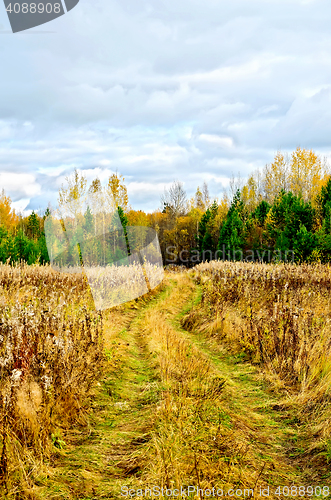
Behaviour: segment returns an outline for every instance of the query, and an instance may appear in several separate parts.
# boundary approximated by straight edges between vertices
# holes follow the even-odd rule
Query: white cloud
[[[199,136],[199,140],[201,140],[213,145],[223,148],[230,148],[234,146],[234,142],[232,138],[230,137],[226,137],[218,136],[214,134],[202,134]]]
[[[6,172],[0,172],[0,184],[2,188],[9,192],[14,192],[16,197],[21,196],[29,197],[30,198],[41,193],[41,188],[40,184],[36,182],[35,176],[31,174],[18,173]]]
[[[331,5],[325,0],[262,0],[223,2],[212,0],[167,0],[144,0],[138,4],[135,0],[84,0],[70,13],[37,30],[56,31],[38,36],[1,34],[0,39],[2,69],[0,83],[0,187],[4,187],[16,202],[29,199],[29,208],[47,207],[48,200],[55,204],[57,190],[66,176],[76,168],[84,170],[90,179],[96,175],[105,180],[112,172],[120,171],[128,182],[131,203],[138,208],[157,206],[160,188],[175,179],[183,180],[190,194],[207,178],[216,196],[232,172],[244,175],[270,161],[278,147],[293,149],[298,145],[315,148],[322,153],[330,152],[331,120],[331,69],[329,15]],[[4,6],[0,3],[0,25],[9,30]]]
[[[163,193],[165,189],[169,188],[172,183],[171,182],[165,183],[138,182],[134,181],[127,184],[128,194],[133,195],[145,196],[151,193],[155,193],[159,195]]]

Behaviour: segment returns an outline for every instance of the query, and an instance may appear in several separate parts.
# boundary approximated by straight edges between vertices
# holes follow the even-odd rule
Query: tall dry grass
[[[202,287],[202,301],[183,319],[183,325],[190,330],[198,329],[213,338],[218,342],[225,342],[233,352],[240,353],[253,363],[261,365],[279,384],[286,388],[292,403],[298,406],[298,412],[305,416],[310,424],[312,442],[311,447],[318,449],[331,460],[331,414],[330,407],[331,385],[331,268],[327,265],[305,265],[281,264],[277,265],[250,263],[212,262],[198,265],[192,273],[196,281]]]
[[[151,431],[151,439],[147,445],[145,471],[142,479],[145,484],[156,484],[168,488],[179,488],[194,484],[202,488],[211,488],[219,483],[229,488],[238,483],[247,486],[253,485],[256,469],[252,466],[250,471],[246,464],[256,464],[256,459],[242,440],[234,436],[233,428],[229,424],[223,405],[223,390],[225,381],[207,355],[194,345],[189,335],[180,329],[180,325],[171,321],[185,306],[188,300],[192,299],[195,289],[191,281],[183,274],[177,274],[175,279],[177,283],[174,289],[168,289],[164,299],[148,309],[141,325],[140,335],[150,360],[153,371],[157,376],[161,397],[159,404],[153,417],[153,427]],[[240,469],[245,466],[245,475]]]
[[[2,495],[29,499],[29,488],[33,483],[35,475],[42,466],[45,457],[50,457],[54,451],[62,447],[61,429],[75,422],[84,422],[88,405],[88,392],[99,373],[103,359],[102,334],[102,315],[93,310],[93,302],[85,278],[80,274],[57,273],[48,266],[16,266],[0,265],[0,482]]]

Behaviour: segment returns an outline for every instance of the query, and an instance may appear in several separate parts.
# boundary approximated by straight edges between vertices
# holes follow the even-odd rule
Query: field
[[[331,273],[329,266],[251,264],[220,262],[202,264],[189,271],[167,272],[162,284],[142,297],[104,311],[96,312],[86,278],[80,274],[57,273],[48,266],[0,266],[1,373],[0,456],[1,497],[23,499],[106,499],[136,496],[159,497],[153,486],[171,490],[191,487],[191,498],[202,498],[218,490],[218,497],[233,489],[236,497],[260,496],[260,491],[270,498],[329,498],[331,447],[330,383],[331,379],[330,301]]]

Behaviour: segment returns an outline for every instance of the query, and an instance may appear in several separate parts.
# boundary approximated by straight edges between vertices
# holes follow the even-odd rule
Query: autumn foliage
[[[164,264],[183,264],[190,267],[202,261],[215,259],[281,261],[290,253],[292,262],[328,262],[331,258],[331,178],[328,163],[313,151],[299,147],[290,154],[279,151],[275,154],[274,160],[263,169],[252,173],[244,185],[239,179],[230,181],[232,198],[225,194],[212,200],[206,182],[197,187],[195,195],[188,199],[182,183],[176,180],[161,196],[161,207],[150,214],[131,207],[124,177],[116,173],[111,175],[103,187],[99,178],[94,179],[89,186],[85,174],[76,170],[72,176],[67,177],[59,192],[58,200],[60,216],[64,219],[77,220],[82,217],[82,225],[92,234],[96,229],[100,206],[106,207],[109,212],[121,209],[121,221],[130,226],[142,226],[154,228],[158,235]],[[11,207],[11,200],[3,191],[0,200],[0,262],[49,263],[44,232],[44,222],[50,210],[41,215],[34,212],[28,217],[18,216]]]

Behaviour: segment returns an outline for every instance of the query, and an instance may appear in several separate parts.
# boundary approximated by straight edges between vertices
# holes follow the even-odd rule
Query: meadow
[[[307,265],[280,264],[271,266],[266,264],[212,262],[201,264],[193,271],[194,279],[202,288],[202,301],[185,319],[184,326],[191,330],[197,329],[220,343],[225,343],[230,351],[237,354],[254,365],[260,367],[274,388],[282,391],[288,395],[283,405],[295,407],[300,418],[306,420],[308,425],[307,433],[310,437],[309,450],[314,450],[319,455],[331,459],[330,393],[331,383],[331,270],[329,265]]]
[[[31,473],[42,464],[45,458],[49,457],[54,449],[62,447],[61,428],[84,420],[85,408],[88,391],[98,375],[103,357],[102,336],[102,316],[94,310],[89,289],[82,275],[57,273],[48,266],[16,266],[0,265],[0,334],[1,348],[0,355],[1,377],[0,384],[1,398],[0,423],[1,447],[0,469],[3,491],[15,495],[16,488],[20,489],[22,484],[29,486]]]
[[[167,271],[161,285],[143,296],[103,311],[96,311],[86,276],[78,273],[59,273],[47,266],[0,266],[0,344],[1,348],[0,471],[2,498],[53,499],[83,499],[124,498],[128,487],[135,491],[156,486],[171,489],[194,485],[201,490],[217,488],[258,493],[260,488],[271,488],[269,498],[297,498],[301,485],[307,498],[329,498],[331,448],[330,405],[331,358],[330,323],[331,269],[325,264],[308,265],[211,262],[201,264],[190,270]],[[203,498],[201,491],[192,493],[191,498]],[[279,486],[291,488],[284,493],[275,489]]]

